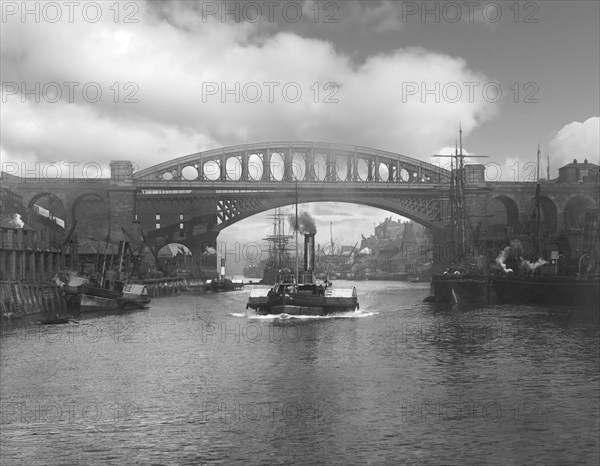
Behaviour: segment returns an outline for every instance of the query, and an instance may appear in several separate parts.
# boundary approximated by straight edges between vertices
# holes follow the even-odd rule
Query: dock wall
[[[0,309],[3,317],[23,316],[42,313],[60,314],[64,312],[66,308],[66,304],[63,292],[61,288],[54,284],[31,284],[13,281],[0,281]]]
[[[0,233],[0,281],[18,281],[23,280],[28,283],[38,283],[49,282],[61,265],[61,251],[51,240],[49,232],[39,232],[32,230],[1,228]]]

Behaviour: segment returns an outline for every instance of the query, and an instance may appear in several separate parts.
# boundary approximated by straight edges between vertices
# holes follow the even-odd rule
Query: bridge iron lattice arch
[[[442,223],[442,208],[443,198],[429,194],[413,193],[409,195],[396,195],[389,193],[380,193],[342,192],[328,191],[310,194],[303,192],[298,199],[299,203],[330,202],[346,203],[370,206],[388,211],[408,218],[430,228],[439,229]],[[291,190],[276,197],[267,197],[255,194],[227,194],[217,200],[217,220],[216,229],[220,231],[237,222],[254,215],[268,210],[293,204],[295,200],[295,192]]]
[[[159,164],[140,171],[134,175],[134,179],[151,184],[155,182],[169,182],[170,186],[185,182],[191,183],[214,182],[322,182],[327,183],[344,182],[367,183],[440,183],[449,181],[449,171],[438,166],[399,154],[365,147],[317,142],[304,142],[284,141],[241,145],[206,151],[188,155]]]

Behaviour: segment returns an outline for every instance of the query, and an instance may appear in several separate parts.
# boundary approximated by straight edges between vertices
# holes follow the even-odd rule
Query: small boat
[[[80,285],[78,293],[80,311],[113,310],[116,309],[134,309],[147,307],[151,301],[146,286],[141,284],[132,284],[123,282],[115,281],[115,287],[112,289],[99,288],[88,284]]]
[[[205,286],[205,291],[221,292],[237,290],[243,287],[243,282],[238,281],[234,281],[225,277],[225,259],[221,259],[221,267],[220,274],[218,278],[213,280],[207,280]]]
[[[212,280],[207,280],[204,288],[208,291],[218,292],[231,291],[239,289],[243,287],[243,283],[233,282],[232,280],[224,278]]]
[[[131,309],[147,307],[151,301],[146,285],[141,284],[129,283],[121,280],[117,280],[115,276],[107,274],[113,280],[100,282],[109,286],[109,288],[99,286],[89,277],[83,277],[76,274],[71,274],[63,280],[55,281],[59,284],[62,284],[64,290],[68,305],[81,312],[114,309]]]
[[[131,283],[127,277],[125,263],[128,256],[125,251],[132,252],[128,242],[124,241],[119,242],[117,254],[112,253],[110,264],[112,265],[113,259],[117,259],[117,268],[107,268],[109,245],[107,237],[102,266],[97,264],[96,271],[88,276],[82,276],[75,272],[65,272],[55,277],[54,282],[63,288],[68,306],[81,312],[116,309],[131,309],[147,307],[151,301],[146,285],[142,284]]]

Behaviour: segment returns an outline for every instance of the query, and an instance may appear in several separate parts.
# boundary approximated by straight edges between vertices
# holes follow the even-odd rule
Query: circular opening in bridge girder
[[[326,160],[325,155],[319,153],[315,155],[313,161],[313,166],[315,177],[318,181],[322,181],[325,179],[327,171]]]
[[[388,181],[389,179],[389,170],[387,165],[383,163],[380,163],[378,169],[379,173],[379,177],[381,181]]]
[[[272,153],[270,160],[270,170],[271,176],[274,180],[278,181],[282,181],[284,177],[284,160],[282,154],[278,153]]]
[[[248,158],[248,179],[255,181],[261,180],[263,176],[263,160],[260,154],[251,154]]]
[[[171,181],[174,177],[173,173],[171,171],[167,171],[162,174],[162,179],[166,181]]]
[[[399,180],[404,182],[408,182],[410,178],[410,176],[409,172],[405,168],[401,168],[399,172]]]
[[[305,177],[306,169],[306,161],[304,155],[299,153],[294,153],[292,156],[292,176],[294,180],[302,181]]]
[[[348,171],[347,162],[347,158],[342,155],[336,155],[334,158],[334,162],[333,166],[335,170],[332,178],[335,180],[345,181],[347,177]]]
[[[208,161],[204,164],[204,172],[205,176],[208,180],[215,181],[220,178],[220,165],[219,161],[214,160]]]
[[[362,181],[367,181],[368,177],[368,164],[366,160],[361,158],[357,162],[357,174],[358,178]]]
[[[198,177],[198,170],[193,166],[190,165],[185,167],[181,170],[182,176],[185,180],[196,180]]]
[[[239,180],[241,177],[242,168],[241,164],[241,160],[237,157],[229,157],[226,161],[226,170],[228,179],[235,181]]]

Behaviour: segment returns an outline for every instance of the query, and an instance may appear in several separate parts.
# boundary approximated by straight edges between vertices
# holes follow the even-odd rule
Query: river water
[[[336,282],[357,286],[361,311],[325,318],[261,318],[244,309],[249,290],[217,294],[182,295],[154,299],[149,309],[117,315],[89,314],[79,317],[79,323],[57,326],[39,326],[31,321],[3,324],[1,344],[1,465],[155,464],[598,464],[600,398],[598,313],[531,307],[488,306],[480,308],[439,307],[421,302],[429,293],[428,285],[399,282]]]

